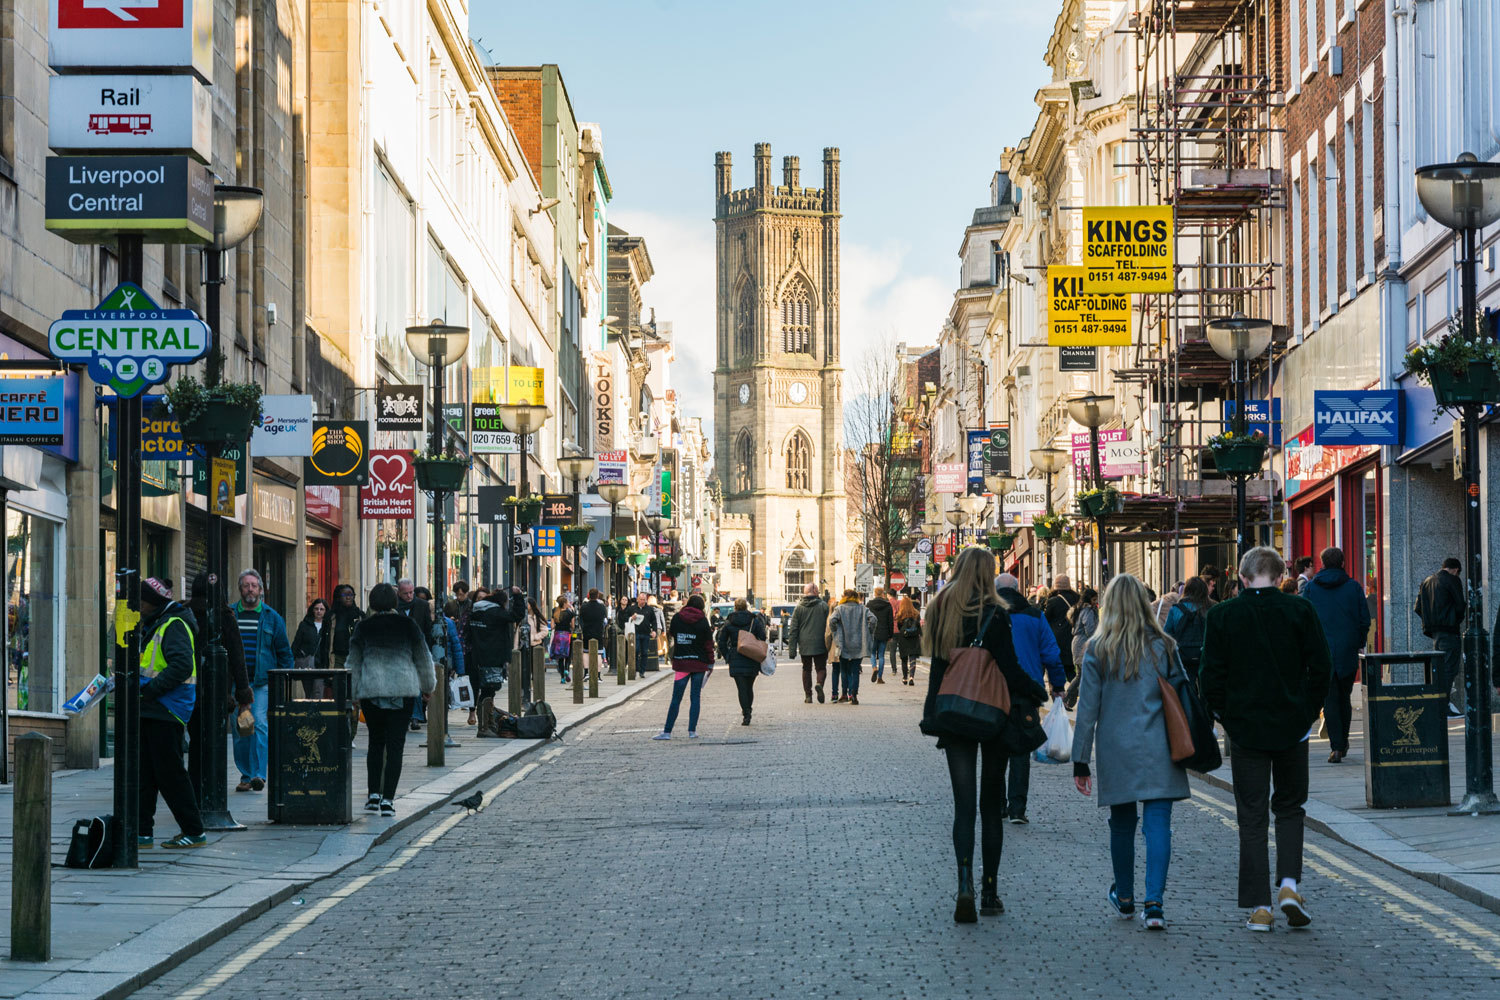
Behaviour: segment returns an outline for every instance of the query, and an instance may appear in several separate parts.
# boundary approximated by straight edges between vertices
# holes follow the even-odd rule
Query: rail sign
[[[1082,209],[1085,279],[1088,292],[1117,294],[1171,292],[1175,284],[1174,261],[1175,254],[1173,210],[1171,206],[1085,207]]]
[[[48,65],[61,70],[87,70],[99,67],[151,69],[155,70],[188,69],[207,82],[212,80],[213,33],[213,0],[49,0]]]
[[[1047,268],[1048,302],[1048,344],[1058,347],[1081,346],[1127,346],[1131,343],[1130,302],[1128,294],[1088,290],[1084,277],[1086,268],[1072,265],[1052,265]]]
[[[87,363],[90,377],[123,398],[133,398],[148,386],[165,381],[172,366],[194,362],[208,353],[209,329],[190,309],[161,309],[137,284],[122,282],[95,309],[65,310],[62,317],[48,328],[48,352],[58,360]]]
[[[53,75],[49,80],[48,146],[60,153],[130,152],[184,153],[207,163],[211,155],[212,114],[209,88],[191,75]]]

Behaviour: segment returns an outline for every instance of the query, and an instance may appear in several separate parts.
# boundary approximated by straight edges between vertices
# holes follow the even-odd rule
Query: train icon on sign
[[[88,131],[95,135],[150,135],[153,131],[151,114],[115,114],[102,113],[89,115]]]

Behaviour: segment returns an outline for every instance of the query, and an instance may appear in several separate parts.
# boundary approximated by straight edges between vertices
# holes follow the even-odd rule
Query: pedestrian
[[[804,593],[792,615],[789,626],[785,629],[788,657],[801,660],[805,703],[812,703],[815,688],[818,703],[824,703],[824,685],[827,679],[828,646],[826,634],[830,607],[819,596],[816,585],[810,583],[804,589]],[[816,672],[816,689],[813,683]]]
[[[1062,696],[1067,682],[1059,650],[1050,626],[1044,620],[1040,610],[1032,606],[1020,591],[1018,578],[1009,573],[1001,573],[996,582],[1000,605],[1010,616],[1013,646],[1020,666],[1036,683],[1048,685],[1054,698]],[[1029,824],[1027,809],[1031,756],[1028,752],[1009,756],[1005,816],[1015,825]]]
[[[1077,602],[1070,610],[1067,617],[1071,638],[1071,659],[1076,668],[1082,661],[1085,647],[1097,627],[1099,619],[1099,594],[1093,587],[1085,586]],[[1065,706],[1070,709],[1077,703],[1079,684],[1079,673],[1075,670],[1065,692]]]
[[[481,584],[476,584],[471,591],[467,581],[460,580],[454,586],[455,597],[445,604],[445,614],[452,618],[460,638],[466,663],[471,659],[471,650],[468,635],[468,621],[475,603],[485,591]]]
[[[1237,597],[1214,606],[1208,613],[1199,678],[1203,699],[1229,735],[1231,768],[1239,835],[1239,906],[1253,910],[1246,924],[1251,931],[1269,931],[1273,928],[1267,840],[1269,807],[1276,821],[1278,895],[1276,903],[1292,927],[1306,927],[1311,921],[1298,887],[1302,872],[1305,803],[1308,790],[1308,732],[1326,699],[1331,669],[1328,644],[1311,603],[1282,593],[1276,585],[1287,569],[1278,552],[1263,545],[1247,552],[1238,566],[1243,588]]]
[[[1314,607],[1328,645],[1331,668],[1328,692],[1323,709],[1330,745],[1329,763],[1339,763],[1347,756],[1352,708],[1351,696],[1356,674],[1360,666],[1359,655],[1367,643],[1372,617],[1366,596],[1360,584],[1345,572],[1345,555],[1339,547],[1328,547],[1320,555],[1322,568],[1302,594]]]
[[[874,616],[875,622],[871,635],[872,683],[885,684],[883,677],[886,664],[886,653],[888,645],[894,634],[894,612],[892,604],[883,588],[875,588],[867,607]]]
[[[1461,635],[1467,609],[1467,599],[1461,578],[1463,565],[1457,558],[1448,557],[1443,562],[1440,570],[1422,581],[1414,610],[1421,620],[1423,634],[1433,642],[1433,649],[1444,654],[1438,662],[1444,688],[1448,693],[1448,718],[1463,717],[1467,703],[1463,666],[1463,645]]]
[[[914,662],[920,654],[922,630],[921,617],[915,604],[908,595],[903,593],[898,602],[894,612],[897,647],[900,658],[903,685],[915,686],[916,667]]]
[[[607,637],[609,610],[601,592],[596,588],[591,588],[587,593],[587,597],[578,610],[578,620],[579,640],[585,644],[585,652],[589,641],[597,641],[600,652],[604,659],[608,662],[610,652]]]
[[[552,614],[552,636],[549,651],[550,657],[556,661],[561,681],[565,684],[569,679],[569,669],[573,638],[572,629],[577,616],[567,595],[558,595]]]
[[[267,770],[269,672],[274,669],[291,670],[293,662],[285,622],[281,615],[263,602],[264,584],[257,570],[250,568],[241,572],[238,582],[240,598],[232,607],[252,688],[253,732],[247,736],[236,732],[233,744],[233,755],[240,774],[236,792],[264,790]]]
[[[696,729],[700,712],[701,688],[715,661],[714,638],[704,610],[705,604],[702,595],[692,595],[684,607],[674,615],[666,631],[671,642],[670,655],[675,674],[671,701],[663,730],[653,740],[669,740],[677,719],[685,688],[690,690],[689,726],[688,739],[698,739]]]
[[[1182,595],[1185,583],[1178,582],[1173,588],[1159,598],[1154,605],[1153,610],[1159,623],[1164,627],[1170,615],[1171,609],[1176,606]]]
[[[398,609],[402,614],[412,618],[416,622],[425,638],[431,643],[433,618],[430,603],[430,597],[424,598],[422,593],[431,594],[426,588],[422,588],[420,594],[411,578],[403,578],[397,581]]]
[[[198,803],[183,762],[185,727],[192,715],[196,699],[196,655],[193,638],[196,624],[190,609],[171,598],[172,581],[153,577],[141,582],[140,658],[138,848],[151,848],[154,844],[154,818],[158,796],[165,801],[179,827],[178,835],[162,843],[164,849],[186,849],[201,847],[207,842]]]
[[[920,728],[925,735],[938,737],[938,748],[945,750],[954,800],[953,844],[958,868],[958,894],[953,920],[962,923],[976,922],[973,870],[975,812],[982,824],[982,874],[979,914],[996,916],[1004,911],[996,884],[1003,845],[1005,812],[1005,772],[1010,754],[1000,739],[982,743],[950,733],[935,722],[936,701],[948,663],[948,651],[973,644],[981,646],[992,656],[1007,684],[1013,705],[1029,702],[1038,706],[1046,701],[1046,691],[1021,668],[1013,642],[1009,616],[1000,605],[996,586],[995,558],[987,548],[965,548],[954,562],[949,581],[928,608],[924,648],[930,659],[929,683]]]
[[[835,674],[835,703],[844,702],[851,705],[859,705],[858,694],[863,657],[869,654],[872,648],[876,616],[861,602],[858,591],[846,588],[837,606],[830,612],[828,629],[833,641],[829,655],[838,657],[838,670]],[[843,680],[844,690],[842,697],[838,695],[838,680],[841,675]]]
[[[1072,655],[1072,626],[1069,613],[1081,601],[1081,595],[1072,588],[1070,578],[1064,573],[1055,577],[1055,585],[1045,600],[1044,616],[1052,629],[1061,654],[1066,675],[1071,682],[1076,675],[1076,665]]]
[[[750,726],[754,697],[754,685],[761,672],[761,660],[739,652],[737,644],[740,634],[745,631],[763,642],[767,640],[768,624],[762,616],[750,610],[747,599],[739,598],[718,633],[717,646],[719,656],[727,663],[730,677],[735,681],[743,716],[741,725]]]
[[[1278,589],[1285,593],[1295,596],[1299,594],[1299,583],[1297,579],[1289,577],[1282,580]]]
[[[661,626],[661,619],[659,610],[648,602],[648,596],[643,592],[637,594],[636,603],[632,606],[628,606],[626,621],[634,635],[636,646],[637,670],[646,670],[648,660],[657,656],[656,636]]]
[[[1080,661],[1081,686],[1072,751],[1075,786],[1085,797],[1094,791],[1088,760],[1098,757],[1098,805],[1109,808],[1110,847],[1115,879],[1106,895],[1119,916],[1129,919],[1135,912],[1134,881],[1135,836],[1138,814],[1147,857],[1142,918],[1147,930],[1164,930],[1164,893],[1171,852],[1171,803],[1190,796],[1186,771],[1171,760],[1160,680],[1182,669],[1171,639],[1158,624],[1142,582],[1127,572],[1113,577],[1106,588],[1098,626]]]
[[[1197,678],[1208,613],[1215,603],[1209,598],[1207,584],[1201,577],[1194,577],[1186,582],[1182,596],[1168,615],[1165,625],[1165,633],[1175,641],[1180,658],[1191,677]]]
[[[427,637],[411,616],[398,611],[398,592],[388,583],[374,585],[368,597],[370,615],[361,621],[351,640],[347,666],[352,676],[353,697],[359,702],[369,733],[366,812],[394,818],[394,803],[401,770],[406,728],[418,697],[433,692],[437,679]]]
[[[468,582],[464,580],[459,580],[453,586],[453,596],[444,604],[443,613],[454,619],[456,624],[463,615],[463,605],[469,602],[470,588]]]
[[[1208,588],[1210,599],[1218,602],[1224,600],[1222,583],[1218,569],[1212,564],[1207,564],[1200,570],[1199,577],[1204,580]]]
[[[493,699],[506,680],[516,642],[516,627],[527,617],[525,593],[518,587],[512,587],[508,593],[501,591],[480,596],[475,602],[468,623],[468,635],[471,658],[468,664],[477,709],[470,709],[468,725],[478,724],[477,707],[484,706],[486,719],[493,708]],[[527,665],[523,663],[521,669],[525,673]]]
[[[209,738],[209,714],[234,711],[253,720],[253,692],[246,669],[243,644],[238,638],[238,624],[233,610],[221,600],[218,611],[219,641],[225,651],[228,672],[226,690],[233,692],[222,705],[212,706],[196,696],[189,721],[188,771],[194,789],[202,789],[202,757]],[[217,581],[217,575],[201,570],[194,578],[190,604],[198,678],[203,678],[212,667],[210,656],[211,646],[208,636],[210,589]]]
[[[353,586],[346,584],[342,584],[334,589],[332,614],[333,621],[331,639],[329,650],[331,669],[343,669],[348,652],[350,639],[359,622],[364,616],[364,612],[357,606],[356,599],[357,595]]]
[[[1312,581],[1315,574],[1313,557],[1309,555],[1304,555],[1296,558],[1294,565],[1295,578],[1294,583],[1294,593],[1299,596],[1305,596],[1305,591]]]
[[[309,606],[292,639],[292,651],[294,670],[314,670],[327,660],[326,646],[331,636],[331,625],[326,622],[328,607],[323,598],[315,598]],[[323,680],[306,679],[301,682],[305,697],[321,699],[326,697]]]

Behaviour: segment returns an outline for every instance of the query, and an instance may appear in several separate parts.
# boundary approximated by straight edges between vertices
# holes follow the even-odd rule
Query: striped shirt
[[[235,609],[238,626],[244,649],[245,661],[249,675],[254,678],[261,605],[257,605],[254,609],[245,608],[242,604],[237,603]]]

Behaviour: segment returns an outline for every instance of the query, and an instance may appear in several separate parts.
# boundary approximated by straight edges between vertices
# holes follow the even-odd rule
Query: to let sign
[[[213,27],[213,0],[49,0],[49,65],[59,70],[85,70],[98,67],[153,69],[189,69],[205,81],[212,81]]]
[[[966,492],[966,464],[961,462],[937,463],[934,467],[935,492],[942,493],[960,494]]]
[[[211,155],[211,106],[209,89],[195,77],[184,75],[54,75],[49,80],[48,146],[59,153],[146,152],[187,154],[207,162]]]
[[[384,519],[413,520],[415,516],[415,498],[416,492],[415,471],[411,453],[405,450],[375,450],[370,454],[368,483],[360,489],[360,519]]]
[[[1111,207],[1089,206],[1082,209],[1084,236],[1084,265],[1086,286],[1091,293],[1118,294],[1169,292],[1174,288],[1175,232],[1172,206],[1143,205]]]
[[[209,167],[188,156],[59,156],[46,159],[45,228],[74,243],[101,243],[122,233],[146,235],[152,243],[203,243],[211,241],[213,230],[213,178]]]

